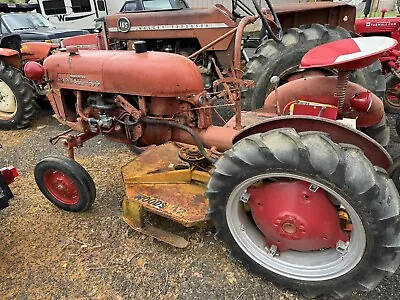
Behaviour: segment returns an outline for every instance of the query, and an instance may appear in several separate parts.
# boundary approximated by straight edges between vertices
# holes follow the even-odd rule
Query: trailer
[[[91,31],[95,30],[96,19],[119,11],[125,2],[124,0],[72,0],[39,0],[30,2],[39,4],[37,10],[51,22],[57,26],[58,25],[63,28],[84,29]]]

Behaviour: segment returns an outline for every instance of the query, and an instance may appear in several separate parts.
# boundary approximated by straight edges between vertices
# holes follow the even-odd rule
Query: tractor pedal
[[[182,237],[154,226],[147,224],[144,225],[144,227],[137,227],[134,222],[132,222],[128,217],[122,216],[123,220],[133,229],[138,232],[145,234],[154,238],[158,240],[166,243],[178,248],[185,248],[188,246],[189,242],[185,239]]]

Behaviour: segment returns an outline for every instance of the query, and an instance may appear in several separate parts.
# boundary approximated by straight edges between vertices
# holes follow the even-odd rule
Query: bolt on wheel
[[[64,157],[51,156],[43,159],[35,166],[35,179],[39,188],[46,198],[58,207],[64,210],[76,212],[80,212],[88,210],[93,203],[96,195],[94,182],[92,178],[80,164],[70,158]]]
[[[399,223],[400,197],[392,181],[383,170],[374,167],[360,149],[352,145],[335,143],[323,132],[297,132],[290,128],[280,128],[265,133],[255,134],[242,139],[220,157],[207,187],[210,209],[210,216],[216,227],[218,236],[226,245],[233,257],[241,261],[245,267],[281,287],[297,290],[308,296],[326,294],[336,297],[343,297],[355,291],[371,290],[387,275],[394,274],[400,263],[400,228]]]
[[[341,196],[330,188],[308,178],[288,173],[272,173],[265,175],[255,176],[244,181],[233,190],[228,200],[226,208],[226,218],[229,229],[234,239],[242,250],[258,264],[278,274],[289,278],[310,281],[328,280],[346,274],[358,264],[364,254],[366,243],[365,231],[360,218],[348,202]],[[352,229],[348,234],[340,227],[339,206],[347,212]],[[251,193],[246,206],[241,201],[242,195],[247,192]],[[259,185],[261,180],[270,182],[261,187],[253,187],[254,184]],[[311,190],[317,186],[316,192]]]

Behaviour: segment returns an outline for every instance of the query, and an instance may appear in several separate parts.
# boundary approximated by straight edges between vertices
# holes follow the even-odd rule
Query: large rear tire
[[[382,169],[373,166],[360,149],[352,145],[334,143],[327,134],[319,132],[309,132],[297,133],[294,129],[282,128],[244,138],[237,143],[218,160],[206,191],[210,202],[210,216],[215,224],[218,237],[226,244],[232,256],[242,262],[245,267],[279,286],[299,291],[308,296],[327,294],[337,297],[343,297],[355,291],[369,291],[375,288],[385,276],[393,274],[400,264],[400,251],[399,195],[393,183]],[[309,212],[302,201],[308,202],[320,188],[327,196],[325,200],[333,211],[333,222],[327,228],[338,227],[343,234],[343,228],[339,220],[340,211],[344,210],[350,221],[352,227],[348,232],[348,244],[343,252],[338,239],[335,247],[316,247],[315,249],[301,250],[293,248],[275,253],[272,248],[266,248],[267,238],[272,237],[262,233],[253,208],[264,203],[254,203],[252,191],[280,183],[288,186],[300,181],[307,186],[306,190],[296,198],[300,209],[290,207],[278,212],[276,220],[281,221],[281,217],[288,219],[291,224],[275,222],[273,218],[267,225],[274,230],[289,229],[282,235],[281,230],[278,242],[291,243],[297,239],[301,242],[303,234],[326,223],[325,210],[315,210],[310,218],[318,218],[315,228],[307,227],[307,222],[296,228],[296,219],[306,218],[305,214]],[[280,189],[277,193],[278,203],[274,197],[263,197],[261,201],[275,201],[275,206],[267,206],[263,208],[266,213],[294,199],[280,195],[286,193],[286,189]],[[315,235],[314,243],[327,238],[323,235]]]
[[[350,33],[342,27],[333,28],[329,26],[324,26],[320,24],[311,24],[289,29],[283,38],[282,42],[278,43],[270,39],[265,39],[257,49],[255,54],[247,65],[247,70],[243,78],[254,81],[254,86],[244,91],[242,97],[243,102],[242,106],[244,110],[253,110],[262,107],[266,96],[273,91],[274,86],[270,81],[271,76],[280,76],[280,85],[287,82],[291,76],[299,72],[299,65],[302,58],[309,50],[319,45],[334,41],[351,37]],[[370,90],[379,97],[383,97],[385,90],[385,80],[381,72],[381,65],[379,61],[376,62],[367,67],[351,73],[350,80]],[[332,71],[327,69],[319,69],[321,74],[332,75]]]
[[[28,126],[32,117],[33,117],[35,112],[34,99],[34,92],[33,88],[24,77],[20,71],[8,65],[0,60],[0,129],[20,129]]]

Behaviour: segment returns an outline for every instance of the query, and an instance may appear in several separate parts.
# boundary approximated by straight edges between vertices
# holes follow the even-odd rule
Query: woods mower
[[[229,77],[223,74],[212,85],[223,85],[223,90],[212,92],[204,90],[202,77],[195,63],[184,56],[170,53],[147,51],[145,41],[134,42],[135,51],[80,50],[76,47],[68,47],[65,53],[56,53],[43,62],[49,89],[48,96],[58,121],[71,128],[51,138],[51,142],[63,141],[70,157],[54,156],[45,157],[35,166],[35,181],[46,198],[61,209],[74,212],[86,211],[93,204],[96,193],[94,182],[86,170],[74,160],[74,149],[98,134],[119,141],[149,148],[121,169],[127,198],[123,202],[123,220],[137,231],[178,247],[185,247],[188,243],[185,239],[146,222],[147,214],[157,214],[189,227],[211,222],[216,228],[216,234],[225,244],[234,258],[242,262],[245,267],[281,287],[297,290],[311,296],[326,294],[343,297],[355,291],[373,290],[385,276],[395,273],[400,263],[400,212],[399,194],[387,172],[393,161],[382,145],[360,130],[373,127],[383,119],[384,111],[382,101],[370,91],[347,80],[350,72],[370,65],[384,52],[396,46],[397,41],[386,37],[364,37],[345,39],[325,44],[312,49],[302,58],[301,69],[334,68],[339,75],[299,78],[279,87],[266,98],[262,107],[251,111],[241,111],[241,89],[250,87],[254,82],[241,78],[241,71],[233,68]],[[234,104],[235,115],[222,126],[213,126],[211,114],[215,98]]]

